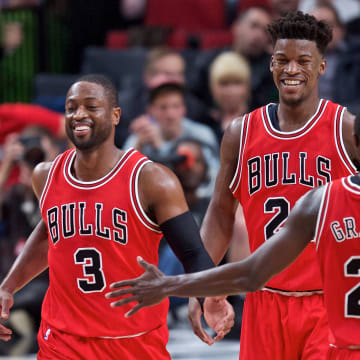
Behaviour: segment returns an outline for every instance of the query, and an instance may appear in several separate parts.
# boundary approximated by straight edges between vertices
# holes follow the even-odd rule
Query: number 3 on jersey
[[[83,271],[85,278],[77,278],[77,283],[80,290],[85,293],[100,292],[105,288],[106,284],[104,275],[102,269],[102,260],[101,253],[95,248],[79,248],[74,254],[74,258],[75,264],[79,264],[82,265]]]
[[[265,240],[269,240],[270,237],[280,230],[282,226],[286,220],[289,214],[290,210],[290,204],[286,198],[282,197],[276,197],[272,198],[268,198],[264,204],[264,213],[266,214],[271,213],[275,214],[265,226],[264,231]]]

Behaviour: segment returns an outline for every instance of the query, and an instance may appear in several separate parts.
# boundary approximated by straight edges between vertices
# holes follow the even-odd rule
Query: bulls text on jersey
[[[88,212],[94,214],[92,221],[88,222],[84,219],[89,219],[87,212],[88,203],[84,202],[74,202],[72,203],[63,204],[60,206],[55,206],[47,210],[47,218],[49,234],[54,245],[58,242],[60,238],[70,238],[76,236],[95,236],[109,240],[113,240],[119,244],[126,245],[128,237],[127,222],[127,211],[115,207],[110,210],[112,221],[112,229],[103,225],[102,220],[102,216],[104,211],[104,217],[108,217],[108,209],[103,209],[103,204],[95,202],[93,211]]]
[[[248,183],[249,195],[252,195],[258,191],[264,186],[267,188],[271,188],[280,184],[284,185],[299,184],[312,188],[319,186],[331,181],[331,160],[323,156],[319,155],[314,158],[309,158],[307,152],[299,152],[297,157],[298,159],[298,165],[295,171],[291,172],[289,170],[289,162],[290,156],[295,156],[287,152],[267,154],[250,158],[247,162],[248,170]],[[311,175],[308,171],[310,161],[315,161],[316,169],[316,173]]]

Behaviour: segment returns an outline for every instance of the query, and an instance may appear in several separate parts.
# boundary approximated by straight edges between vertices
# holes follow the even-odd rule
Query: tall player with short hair
[[[180,183],[174,174],[167,168],[149,161],[146,157],[134,149],[123,151],[114,146],[115,127],[119,121],[121,110],[117,105],[117,91],[109,80],[99,75],[86,75],[72,85],[66,97],[66,132],[75,147],[58,156],[52,163],[43,163],[37,166],[33,175],[33,186],[40,203],[42,219],[27,241],[23,251],[0,286],[0,318],[7,318],[13,301],[12,294],[49,266],[50,283],[42,308],[42,321],[38,337],[40,349],[38,359],[170,359],[166,347],[168,332],[166,324],[168,305],[167,301],[131,319],[124,319],[124,310],[111,308],[104,295],[112,282],[140,274],[136,264],[136,255],[141,254],[156,265],[158,261],[158,247],[161,236],[165,237],[188,272],[211,267],[213,263],[204,249],[195,223],[188,209]],[[10,331],[0,324],[0,339],[7,340],[11,335]],[[227,322],[231,324],[233,315],[228,309],[224,313]]]
[[[125,286],[129,288],[114,291],[109,297],[124,295],[131,295],[114,303],[118,306],[137,300],[138,304],[128,314],[132,315],[145,306],[152,306],[168,296],[217,296],[261,289],[268,280],[293,262],[314,238],[318,264],[320,269],[324,292],[324,302],[327,310],[330,332],[327,360],[360,360],[360,284],[359,280],[360,270],[360,221],[358,215],[360,204],[360,175],[353,175],[336,180],[310,191],[300,198],[292,210],[282,230],[274,235],[270,241],[266,242],[245,260],[198,273],[166,277],[157,269],[142,259],[138,259],[139,264],[147,271],[136,280],[127,280],[111,285],[112,290]],[[360,139],[360,126],[357,131],[357,139]],[[299,339],[293,338],[288,340],[293,342]],[[278,358],[279,354],[274,354],[274,359]],[[292,358],[300,358],[295,354]],[[360,115],[357,119],[360,125]],[[295,321],[299,320],[295,315]]]
[[[318,97],[318,78],[326,71],[326,61],[323,56],[325,49],[331,38],[331,29],[324,23],[307,14],[295,12],[273,22],[269,27],[274,47],[270,65],[274,80],[279,92],[280,104],[269,104],[233,121],[226,130],[221,147],[221,167],[218,175],[214,194],[202,226],[202,236],[204,243],[214,262],[218,264],[226,252],[231,236],[235,214],[239,202],[243,208],[252,253],[280,230],[296,200],[306,192],[331,180],[355,173],[355,168],[351,161],[357,157],[353,137],[353,116],[344,107]],[[313,241],[291,266],[268,282],[261,291],[248,294],[245,301],[241,336],[240,359],[282,360],[297,359],[322,359],[327,349],[328,326],[323,300],[323,288],[315,257],[315,245]],[[201,310],[194,300],[190,298],[190,316],[195,333],[206,342],[208,338],[201,326],[200,318]]]

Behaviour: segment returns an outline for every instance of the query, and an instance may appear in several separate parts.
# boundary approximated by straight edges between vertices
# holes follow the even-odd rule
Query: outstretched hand
[[[128,304],[136,301],[138,302],[130,311],[125,314],[126,317],[132,316],[142,308],[158,304],[167,297],[165,290],[165,282],[164,284],[165,275],[155,266],[148,263],[139,256],[137,258],[138,263],[145,271],[141,276],[135,279],[119,281],[110,285],[111,289],[125,288],[126,289],[116,290],[108,293],[104,296],[109,299],[127,295],[131,295],[119,300],[111,303],[112,308]]]

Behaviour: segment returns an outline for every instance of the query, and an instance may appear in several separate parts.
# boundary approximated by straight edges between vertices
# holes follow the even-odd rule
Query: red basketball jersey
[[[360,219],[359,215],[360,203],[360,185],[353,182],[351,176],[339,179],[328,185],[325,189],[319,213],[315,238],[320,269],[324,287],[324,295],[333,344],[340,347],[344,347],[352,345],[360,345]]]
[[[343,144],[341,132],[344,108],[329,101],[321,100],[315,113],[302,128],[291,132],[282,132],[273,125],[276,114],[276,105],[272,104],[262,107],[244,116],[240,141],[238,164],[230,189],[243,207],[246,224],[249,236],[250,248],[252,252],[275,233],[280,230],[296,200],[305,193],[315,187],[326,183],[334,179],[354,173],[355,169],[347,155]],[[310,243],[296,261],[285,270],[273,278],[267,283],[267,287],[289,291],[310,291],[322,289],[319,271],[315,258],[315,248],[314,243]]]
[[[101,179],[90,182],[83,182],[76,179],[70,171],[77,153],[72,149],[58,156],[52,166],[40,200],[40,205],[42,216],[48,227],[49,243],[48,261],[49,265],[50,285],[43,303],[42,315],[44,320],[59,330],[81,336],[90,337],[122,337],[135,336],[156,328],[167,322],[168,300],[154,307],[143,309],[129,319],[123,316],[135,303],[117,308],[110,308],[111,301],[103,296],[110,291],[109,286],[113,282],[140,276],[144,272],[137,264],[136,258],[138,254],[151,263],[158,264],[158,246],[162,234],[159,227],[148,218],[140,205],[138,191],[138,177],[142,167],[150,161],[134,149],[128,150],[109,173]]]

